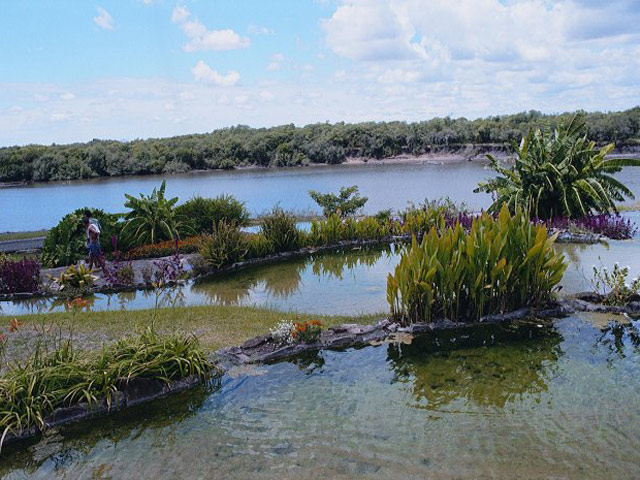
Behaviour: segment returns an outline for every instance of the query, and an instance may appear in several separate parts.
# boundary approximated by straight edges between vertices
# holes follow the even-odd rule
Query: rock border
[[[168,383],[162,379],[139,377],[129,379],[123,378],[116,382],[117,391],[114,392],[109,403],[105,397],[94,404],[82,402],[72,406],[57,408],[44,419],[44,428],[33,426],[18,433],[8,433],[0,442],[0,449],[6,445],[12,444],[32,438],[51,428],[59,427],[67,424],[91,419],[121,411],[129,407],[159,399],[192,388],[203,383],[209,379],[218,378],[223,372],[214,365],[213,374],[208,377],[202,377],[194,375]]]

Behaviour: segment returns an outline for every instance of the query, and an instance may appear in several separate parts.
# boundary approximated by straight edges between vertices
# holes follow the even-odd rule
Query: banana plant
[[[513,166],[505,167],[493,156],[487,155],[492,169],[498,173],[497,177],[482,183],[473,191],[489,193],[495,197],[489,212],[497,213],[504,204],[512,212],[521,209],[528,210],[533,217],[548,219],[555,217],[579,218],[596,213],[617,213],[616,202],[635,198],[633,192],[613,176],[625,166],[640,166],[640,159],[620,158],[606,158],[614,148],[613,142],[597,150],[595,142],[588,140],[584,118],[576,114],[567,125],[553,131],[533,130],[514,147],[515,155]]]

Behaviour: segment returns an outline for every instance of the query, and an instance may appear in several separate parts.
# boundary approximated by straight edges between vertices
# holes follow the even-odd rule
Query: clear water
[[[231,372],[209,391],[199,390],[110,418],[77,425],[52,433],[43,441],[26,447],[4,449],[0,461],[1,478],[56,478],[377,479],[548,479],[636,479],[640,468],[640,324],[633,323],[612,330],[605,327],[610,317],[585,317],[560,319],[551,327],[501,328],[475,332],[469,339],[459,335],[416,340],[410,345],[387,345],[340,352],[322,352],[316,356],[243,371]]]

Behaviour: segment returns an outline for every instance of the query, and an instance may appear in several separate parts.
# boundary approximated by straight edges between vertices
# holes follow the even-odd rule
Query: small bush
[[[199,252],[205,261],[213,268],[219,268],[242,260],[246,257],[248,250],[248,246],[246,238],[246,234],[240,231],[237,225],[221,221],[215,227],[212,233],[204,238],[200,245]]]
[[[224,221],[229,224],[234,223],[240,226],[246,226],[250,219],[249,214],[244,203],[239,201],[234,197],[230,195],[221,195],[215,198],[205,198],[198,196],[194,197],[183,204],[176,207],[176,213],[188,219],[197,234],[206,233],[212,233],[215,224]]]
[[[131,262],[118,262],[120,261],[114,263],[107,269],[106,276],[107,281],[112,285],[131,285],[134,283],[135,273],[133,266]]]
[[[12,261],[4,257],[0,257],[0,293],[7,294],[28,292],[31,293],[38,291],[40,282],[40,264],[36,261],[24,258],[18,261]]]
[[[325,194],[312,190],[309,191],[310,196],[322,208],[324,217],[336,214],[342,217],[353,215],[364,206],[368,199],[367,197],[360,197],[357,186],[341,187],[338,195],[330,193]]]
[[[610,273],[606,267],[599,268],[593,265],[593,278],[592,282],[595,289],[603,298],[603,303],[607,305],[625,305],[640,293],[640,277],[633,278],[630,283],[628,279],[630,267],[621,267],[616,262]]]
[[[276,206],[269,215],[262,217],[261,222],[261,232],[264,236],[273,246],[275,252],[280,252],[296,250],[299,246],[299,233],[296,224],[297,224],[295,216],[287,212]]]
[[[246,236],[247,246],[247,258],[261,258],[266,257],[273,254],[275,251],[273,244],[261,233],[254,234]]]
[[[82,264],[80,265],[70,265],[55,281],[60,285],[60,289],[70,288],[76,290],[85,290],[92,287],[97,277],[93,275],[94,270]]]
[[[497,219],[485,214],[474,220],[468,234],[459,223],[440,232],[434,226],[419,244],[415,237],[411,246],[402,254],[400,262],[393,273],[388,276],[387,296],[392,316],[404,323],[427,321],[440,318],[463,321],[476,321],[486,315],[514,310],[527,305],[539,305],[549,301],[567,266],[562,255],[557,254],[553,248],[555,236],[548,237],[545,226],[532,224],[527,216],[520,212],[512,216],[504,205]]]

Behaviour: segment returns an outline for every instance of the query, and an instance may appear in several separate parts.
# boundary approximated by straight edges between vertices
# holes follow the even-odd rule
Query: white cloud
[[[63,100],[67,101],[72,100],[76,98],[74,94],[70,92],[66,92],[62,94],[61,93],[60,98]]]
[[[95,24],[102,29],[107,30],[113,30],[113,18],[105,9],[101,7],[97,7],[98,13],[97,17],[92,18]]]
[[[142,0],[143,3],[148,6],[153,4],[154,2],[155,4],[155,0]]]
[[[183,47],[186,52],[203,51],[218,51],[239,49],[246,48],[250,45],[250,39],[247,37],[242,37],[232,29],[210,30],[196,18],[190,20],[191,14],[184,6],[177,5],[172,12],[171,21],[179,25],[189,40]]]
[[[239,81],[240,77],[239,73],[236,71],[230,71],[225,75],[219,73],[207,65],[204,61],[201,60],[193,67],[192,72],[195,80],[220,86],[233,86]]]
[[[178,5],[173,9],[172,14],[171,21],[174,23],[179,23],[183,22],[189,17],[190,13],[188,9],[181,5]]]
[[[254,25],[250,25],[248,28],[248,33],[254,35],[270,35],[275,34],[273,30],[267,27]]]
[[[273,55],[272,54],[270,63],[266,66],[266,69],[270,71],[276,71],[280,69],[285,58],[284,54],[280,53],[277,53]]]

